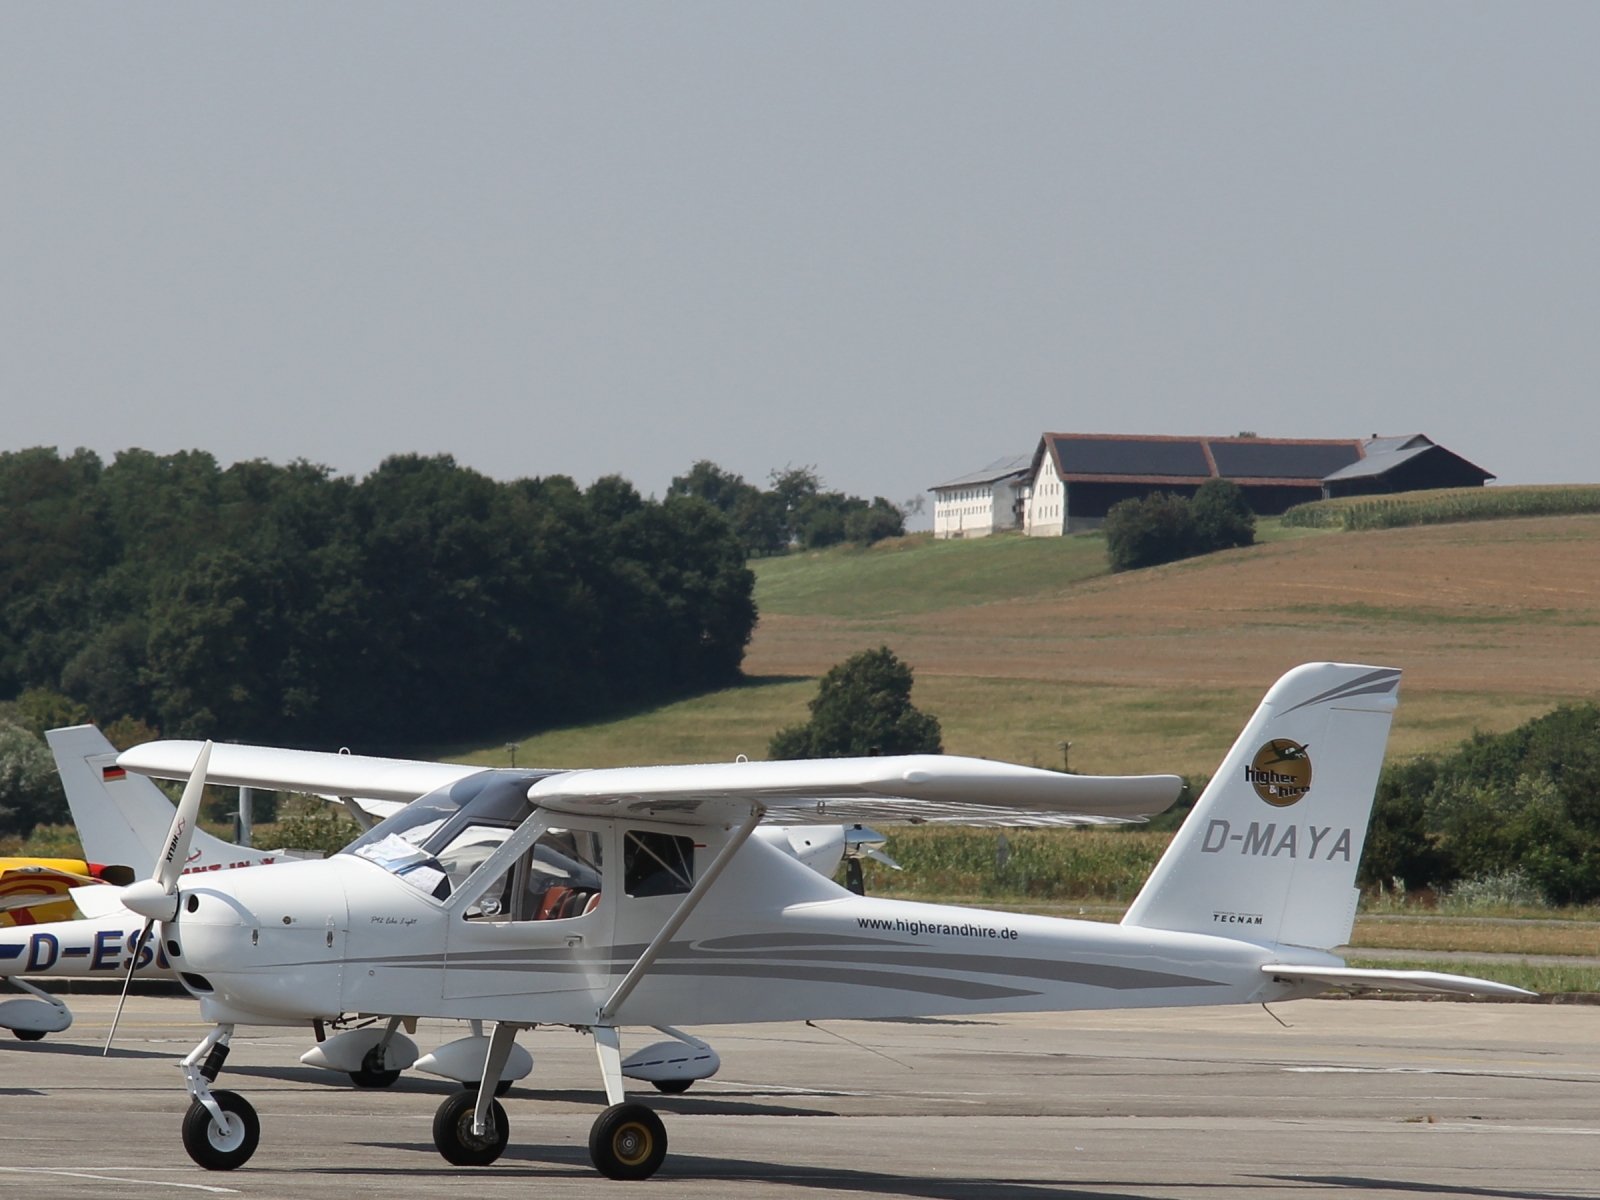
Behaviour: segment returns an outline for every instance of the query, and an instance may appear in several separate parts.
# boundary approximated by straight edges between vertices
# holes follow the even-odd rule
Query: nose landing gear
[[[244,1098],[229,1090],[212,1091],[209,1085],[216,1079],[227,1056],[234,1025],[220,1024],[180,1063],[186,1089],[193,1100],[182,1124],[182,1138],[186,1151],[197,1164],[209,1170],[233,1170],[251,1159],[259,1143],[260,1123],[255,1110]]]

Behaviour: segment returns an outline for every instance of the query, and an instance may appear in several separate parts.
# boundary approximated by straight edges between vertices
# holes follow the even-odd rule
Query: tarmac
[[[249,1165],[230,1173],[205,1173],[184,1155],[178,1131],[187,1103],[175,1063],[204,1033],[192,1001],[166,996],[132,997],[111,1058],[99,1056],[115,997],[73,995],[74,1027],[38,1043],[0,1041],[0,1195],[38,1197],[144,1196],[581,1198],[604,1196],[783,1198],[849,1196],[1014,1200],[1161,1197],[1453,1196],[1536,1200],[1600,1195],[1600,1007],[1314,1000],[1275,1007],[1287,1028],[1262,1008],[1122,1011],[936,1020],[695,1027],[723,1056],[721,1073],[679,1097],[636,1091],[664,1117],[671,1147],[664,1169],[648,1183],[611,1183],[588,1165],[587,1130],[603,1104],[591,1040],[565,1028],[523,1034],[537,1068],[505,1098],[512,1140],[500,1162],[482,1169],[451,1168],[431,1145],[433,1110],[458,1085],[409,1072],[389,1090],[356,1090],[345,1078],[298,1064],[312,1031],[242,1028],[219,1084],[245,1094],[262,1116],[261,1146]],[[424,1051],[465,1033],[460,1024],[423,1021],[416,1039]],[[658,1035],[625,1029],[624,1051]]]

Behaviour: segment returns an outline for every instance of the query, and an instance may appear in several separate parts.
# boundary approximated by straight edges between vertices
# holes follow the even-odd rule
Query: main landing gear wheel
[[[473,1122],[476,1105],[476,1091],[470,1093],[463,1091],[448,1097],[436,1112],[433,1124],[433,1134],[436,1147],[446,1160],[457,1166],[487,1166],[496,1161],[505,1149],[509,1135],[509,1123],[504,1108],[496,1101],[491,1103],[485,1134],[481,1138],[473,1133]]]
[[[260,1124],[255,1110],[243,1097],[229,1090],[216,1090],[211,1093],[227,1120],[227,1129],[220,1128],[206,1107],[198,1099],[192,1103],[183,1121],[182,1138],[185,1149],[196,1163],[209,1170],[232,1170],[242,1165],[250,1159],[259,1144]]]
[[[28,1041],[36,1041],[41,1040],[46,1036],[45,1031],[39,1030],[12,1029],[12,1031],[15,1037],[21,1040]]]
[[[591,1160],[598,1171],[609,1178],[619,1180],[644,1180],[654,1175],[663,1163],[667,1150],[667,1138],[664,1126],[654,1111],[644,1105],[625,1103],[609,1107],[597,1118],[591,1130],[589,1144]]]
[[[658,1091],[668,1094],[679,1094],[688,1091],[694,1081],[689,1079],[675,1079],[654,1081],[654,1086]]]
[[[386,1088],[391,1086],[401,1077],[402,1071],[385,1069],[383,1065],[383,1051],[379,1046],[375,1046],[364,1056],[360,1070],[349,1072],[350,1077],[356,1086],[366,1088]]]
[[[505,1097],[511,1089],[514,1081],[502,1078],[495,1086],[494,1093],[496,1097]],[[480,1085],[478,1081],[462,1082],[463,1089],[471,1092],[475,1097]]]

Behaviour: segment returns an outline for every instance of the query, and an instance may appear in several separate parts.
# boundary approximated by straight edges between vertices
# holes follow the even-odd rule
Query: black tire
[[[597,1118],[591,1130],[589,1144],[591,1159],[599,1173],[616,1180],[644,1180],[654,1175],[663,1163],[667,1152],[667,1139],[664,1126],[654,1111],[644,1105],[624,1103],[609,1107]]]
[[[33,1030],[13,1029],[13,1033],[16,1038],[26,1041],[35,1041],[42,1040],[46,1035],[45,1031],[39,1030]]]
[[[654,1087],[659,1091],[666,1094],[680,1094],[689,1090],[694,1081],[689,1079],[674,1079],[670,1080],[654,1081]]]
[[[207,1108],[197,1100],[193,1102],[185,1116],[182,1127],[182,1138],[185,1149],[197,1164],[208,1170],[233,1170],[247,1162],[253,1155],[259,1143],[260,1125],[255,1109],[241,1096],[229,1090],[213,1090],[212,1096],[229,1119],[230,1127],[226,1132],[220,1130]]]
[[[510,1092],[514,1081],[503,1079],[496,1084],[494,1091],[495,1097],[504,1097]],[[462,1082],[463,1089],[471,1092],[475,1095],[480,1086],[478,1081]]]
[[[487,1166],[496,1161],[504,1151],[509,1135],[509,1123],[504,1109],[497,1101],[492,1102],[489,1115],[489,1127],[484,1138],[475,1137],[471,1131],[476,1103],[476,1092],[461,1091],[447,1098],[436,1112],[433,1124],[434,1142],[441,1155],[449,1162],[458,1166]]]
[[[375,1046],[364,1055],[361,1070],[349,1072],[350,1078],[357,1087],[368,1088],[389,1088],[400,1078],[401,1070],[384,1070],[382,1057],[379,1046]]]

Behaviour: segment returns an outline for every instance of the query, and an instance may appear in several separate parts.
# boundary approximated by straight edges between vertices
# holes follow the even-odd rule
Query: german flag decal
[[[108,782],[125,779],[127,773],[126,769],[114,764],[104,767],[102,771],[103,782]]]

